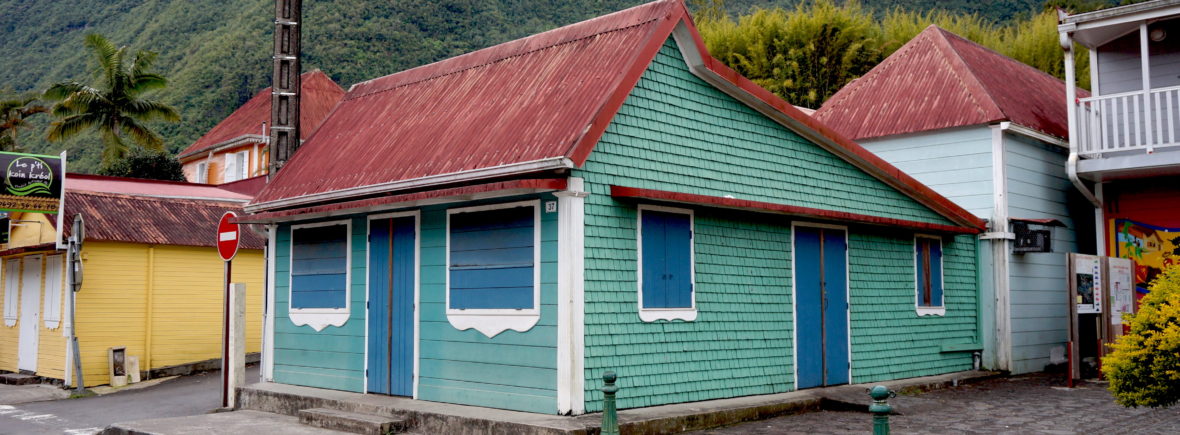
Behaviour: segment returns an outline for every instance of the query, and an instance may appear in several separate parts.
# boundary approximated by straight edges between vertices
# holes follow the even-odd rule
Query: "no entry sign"
[[[226,261],[230,261],[235,256],[238,249],[240,237],[240,231],[239,224],[230,221],[238,216],[232,212],[226,212],[221,218],[218,225],[217,234],[217,245],[219,254],[222,259]]]

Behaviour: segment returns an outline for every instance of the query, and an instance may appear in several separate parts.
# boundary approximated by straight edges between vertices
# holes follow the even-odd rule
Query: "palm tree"
[[[51,112],[59,119],[51,124],[48,133],[48,141],[59,141],[71,138],[88,129],[94,128],[101,134],[105,145],[102,155],[103,165],[109,165],[125,157],[129,148],[123,137],[128,137],[141,147],[158,151],[163,149],[163,139],[142,123],[151,120],[179,121],[179,116],[175,109],[159,101],[141,98],[145,92],[166,87],[167,81],[162,75],[148,72],[156,57],[155,53],[138,50],[130,62],[126,62],[128,47],[117,47],[103,36],[91,33],[84,44],[93,51],[99,63],[97,83],[94,87],[76,82],[55,83],[44,93],[45,99],[57,101]]]
[[[31,116],[49,111],[47,107],[33,103],[38,97],[32,97],[17,97],[0,101],[0,151],[21,151],[18,141],[19,130],[27,125],[26,120]]]

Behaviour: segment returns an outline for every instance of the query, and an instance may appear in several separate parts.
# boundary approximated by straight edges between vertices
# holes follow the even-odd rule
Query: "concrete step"
[[[6,374],[0,375],[0,384],[15,385],[26,385],[39,383],[38,377],[34,375],[21,374],[17,373],[10,373]]]
[[[325,408],[302,409],[298,413],[299,421],[303,424],[318,428],[370,435],[381,435],[404,432],[407,428],[406,419],[368,414],[364,414]]]

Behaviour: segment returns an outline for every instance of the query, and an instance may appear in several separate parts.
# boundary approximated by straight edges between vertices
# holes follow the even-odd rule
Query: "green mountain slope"
[[[116,43],[159,53],[156,70],[168,76],[172,85],[155,95],[180,110],[183,122],[155,125],[172,153],[184,148],[270,82],[273,4],[271,0],[202,1],[176,0],[0,0],[0,88],[16,91],[40,90],[57,81],[88,77],[92,62],[81,41],[86,33],[100,32]],[[395,0],[378,2],[357,0],[304,0],[304,69],[320,68],[343,86],[575,22],[645,2],[641,0],[575,0],[556,2],[533,0]],[[1010,0],[988,1],[880,0],[865,3],[879,10],[897,7],[920,10],[935,7],[986,14],[991,19],[1002,20],[1036,9],[1041,0]],[[88,172],[97,170],[101,145],[97,137],[82,137],[64,144],[49,144],[43,140],[46,117],[42,117],[21,138],[28,151],[57,154],[63,147],[70,149],[70,170]],[[743,13],[756,6],[794,6],[795,0],[730,0],[725,4],[732,13]]]

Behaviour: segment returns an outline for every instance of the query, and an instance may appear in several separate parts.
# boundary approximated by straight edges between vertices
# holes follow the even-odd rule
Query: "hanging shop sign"
[[[63,156],[52,156],[5,152],[0,152],[0,168],[4,168],[3,184],[0,188],[0,211],[42,213],[57,214],[59,210],[64,186]]]

